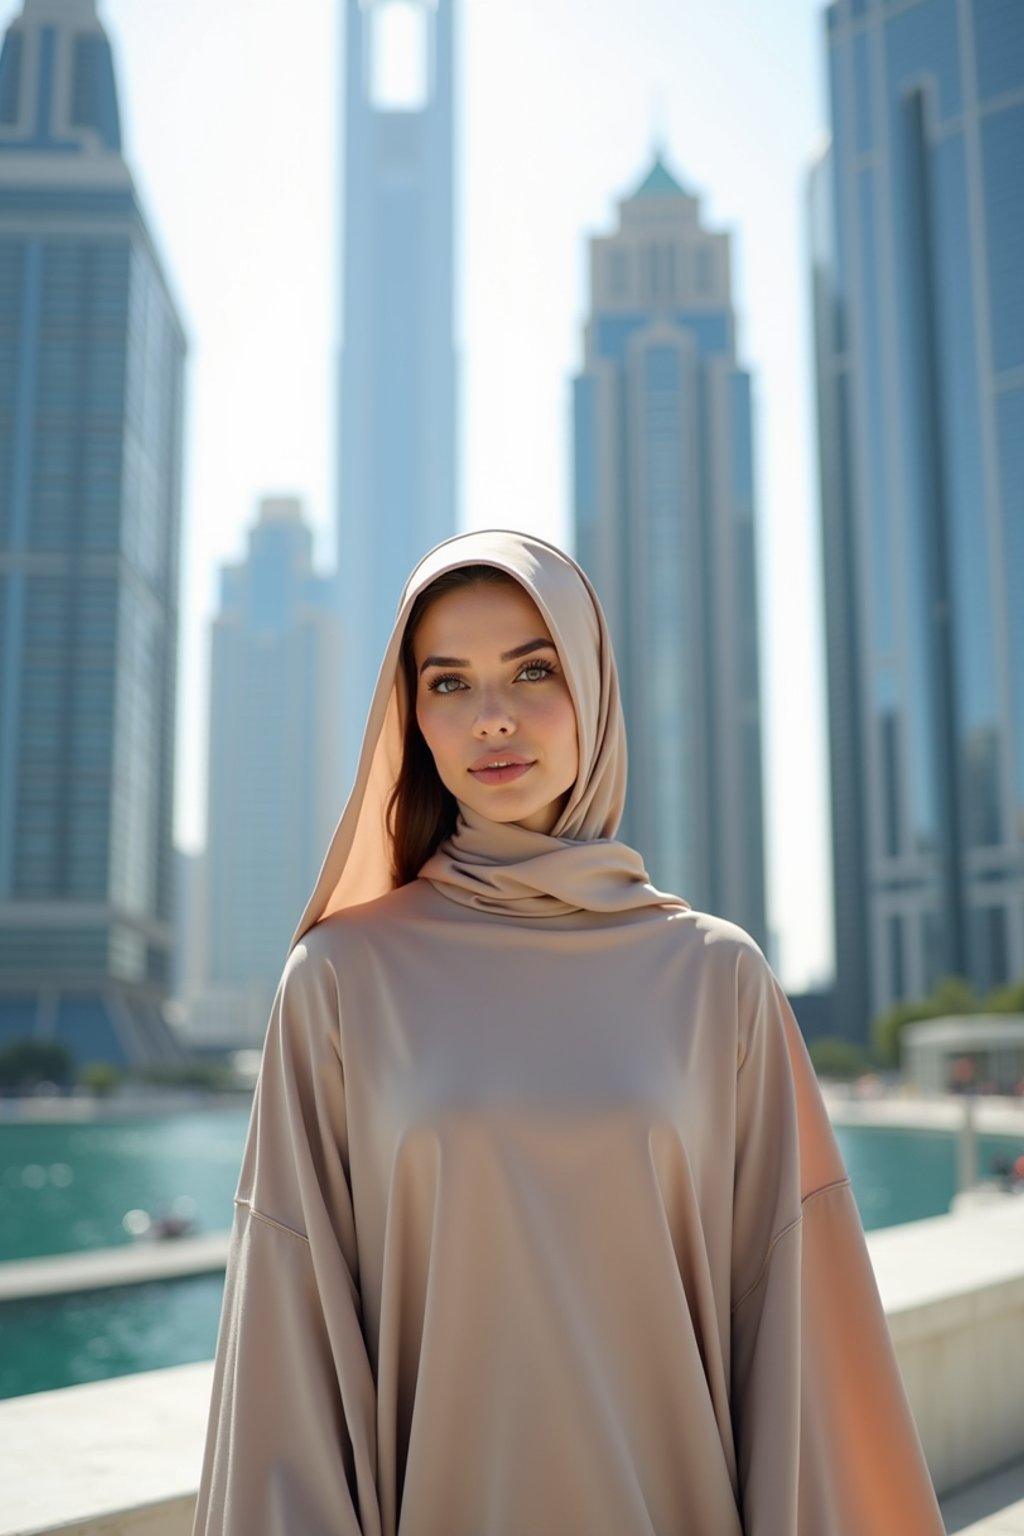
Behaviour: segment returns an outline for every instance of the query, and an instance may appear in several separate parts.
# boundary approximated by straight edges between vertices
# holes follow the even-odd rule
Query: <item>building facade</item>
[[[93,0],[28,0],[4,37],[0,63],[0,1040],[27,1035],[57,1037],[81,1060],[141,1061],[175,1054],[163,1015],[170,979],[173,933],[172,825],[184,335],[122,152],[113,63]]]
[[[655,883],[676,890],[697,907],[726,916],[766,944],[759,664],[750,380],[736,360],[728,236],[702,227],[698,200],[684,191],[658,158],[638,191],[621,203],[618,231],[591,241],[591,314],[586,327],[584,368],[574,384],[576,549],[607,610],[619,665],[630,752],[629,795],[622,833],[643,852]]]
[[[900,999],[922,997],[946,974],[966,975],[982,992],[1024,973],[1024,355],[1024,11],[1014,0],[920,0],[894,5],[843,0],[825,11],[832,127],[830,147],[812,173],[810,188],[830,716],[838,1009],[844,1034],[863,1037],[871,1019]]]
[[[245,561],[223,569],[220,608],[212,626],[206,884],[205,1015],[221,1041],[243,1046],[261,1042],[291,936],[313,887],[344,798],[337,753],[336,710],[342,658],[332,583],[312,571],[312,533],[293,497],[264,499]]]
[[[405,579],[419,557],[457,529],[455,364],[453,344],[453,141],[455,0],[414,0],[401,6],[386,0],[345,0],[346,46],[341,394],[338,479],[337,558],[340,612],[348,661],[343,704],[343,752],[347,779],[353,775],[371,693]]]

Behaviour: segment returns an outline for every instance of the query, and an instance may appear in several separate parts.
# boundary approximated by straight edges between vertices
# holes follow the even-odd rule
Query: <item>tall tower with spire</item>
[[[405,576],[423,552],[456,531],[455,360],[453,345],[453,0],[346,0],[344,260],[337,539],[340,605],[345,637],[344,756],[349,773],[353,770],[370,694]]]
[[[26,0],[0,50],[0,1045],[15,1037],[56,1038],[80,1060],[141,1061],[176,1052],[162,1015],[170,980],[172,933],[172,822],[184,336],[178,315],[122,153],[113,59],[93,0]]]
[[[607,609],[620,668],[630,754],[629,792],[623,834],[644,852],[654,881],[745,927],[763,946],[766,942],[759,674],[750,380],[736,359],[728,235],[703,228],[698,201],[679,184],[658,153],[638,190],[621,202],[619,230],[591,241],[591,315],[586,327],[584,366],[574,385],[576,549]]]

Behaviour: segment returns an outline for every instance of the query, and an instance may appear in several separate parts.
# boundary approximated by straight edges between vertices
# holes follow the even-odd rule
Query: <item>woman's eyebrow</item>
[[[550,639],[536,638],[501,655],[500,660],[505,661],[516,659],[537,649],[544,648],[555,649],[554,643]]]
[[[500,660],[504,662],[516,659],[538,649],[545,648],[556,650],[554,642],[545,638],[536,638],[501,654]],[[471,665],[469,659],[446,656],[432,655],[425,658],[419,669],[420,675],[430,667],[467,667]]]
[[[430,667],[468,667],[470,664],[468,659],[435,655],[431,655],[425,658],[419,669],[420,675]]]

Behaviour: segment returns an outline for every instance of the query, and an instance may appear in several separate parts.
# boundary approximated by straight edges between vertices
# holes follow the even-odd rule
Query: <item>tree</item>
[[[929,999],[932,1017],[942,1017],[983,1011],[983,1006],[972,984],[962,976],[948,976],[938,982]]]
[[[155,1064],[142,1068],[138,1075],[143,1082],[166,1087],[199,1088],[214,1091],[231,1089],[236,1085],[234,1072],[228,1062],[217,1060],[194,1059],[172,1064]]]
[[[821,1076],[847,1080],[859,1077],[870,1068],[870,1061],[862,1047],[850,1040],[834,1036],[822,1036],[811,1042],[808,1049],[811,1060],[816,1072]]]
[[[875,1021],[872,1033],[879,1058],[886,1066],[898,1066],[900,1062],[900,1038],[903,1030],[908,1024],[926,1019],[984,1011],[970,981],[958,976],[949,976],[941,979],[928,997],[914,1001],[901,1001]]]
[[[102,1061],[94,1061],[85,1064],[79,1069],[78,1078],[80,1083],[98,1097],[106,1097],[121,1084],[122,1078],[120,1071],[113,1064]]]
[[[989,995],[984,1006],[984,1012],[1024,1014],[1024,976],[1015,983],[992,991]]]
[[[0,1089],[31,1090],[43,1082],[48,1082],[67,1087],[73,1075],[74,1059],[71,1052],[60,1042],[52,1040],[38,1040],[26,1037],[14,1040],[0,1050]]]

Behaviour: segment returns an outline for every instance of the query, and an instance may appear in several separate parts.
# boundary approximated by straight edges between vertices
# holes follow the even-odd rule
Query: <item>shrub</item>
[[[989,994],[984,1006],[984,1012],[1024,1014],[1024,977],[1015,983],[995,990]]]
[[[908,1024],[931,1018],[937,1018],[983,1010],[983,1006],[970,983],[962,977],[950,976],[939,981],[931,994],[924,999],[900,1002],[875,1021],[873,1034],[876,1051],[885,1066],[900,1066],[900,1038],[903,1030]]]
[[[844,1038],[832,1036],[822,1036],[810,1043],[809,1052],[815,1071],[821,1076],[849,1080],[860,1076],[870,1068],[871,1063],[865,1050],[854,1042]]]
[[[140,1069],[138,1075],[141,1081],[167,1087],[205,1088],[212,1090],[226,1089],[235,1086],[235,1078],[231,1066],[227,1062],[194,1060],[172,1064],[157,1064]]]
[[[95,1061],[84,1064],[78,1071],[78,1082],[99,1097],[105,1097],[112,1093],[122,1082],[122,1074],[113,1064],[102,1061]]]
[[[71,1052],[59,1041],[25,1038],[12,1041],[0,1050],[0,1088],[29,1091],[45,1081],[64,1087],[70,1083],[74,1069],[74,1059]]]

